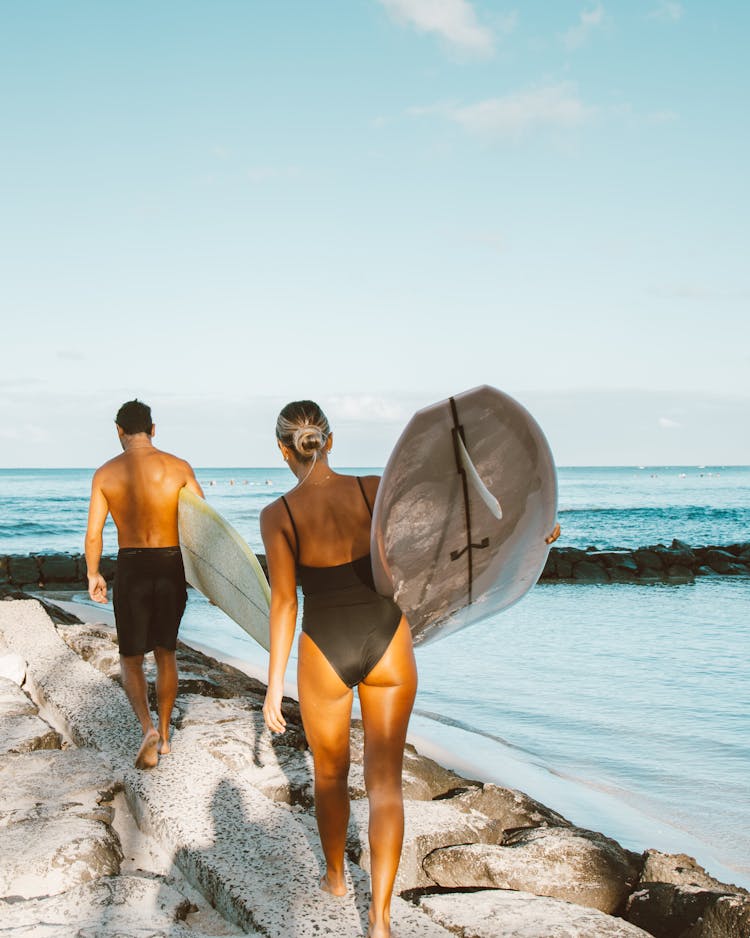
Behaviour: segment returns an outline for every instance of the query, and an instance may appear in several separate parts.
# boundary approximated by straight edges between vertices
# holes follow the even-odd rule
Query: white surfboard
[[[187,581],[221,609],[266,649],[270,650],[269,620],[270,588],[259,561],[245,541],[229,523],[204,500],[186,488],[180,491],[178,514],[179,537]]]
[[[376,589],[383,594],[393,596],[410,623],[415,644],[424,644],[510,607],[537,582],[550,549],[544,540],[554,529],[557,511],[557,478],[552,453],[543,432],[528,411],[506,393],[485,385],[419,410],[404,430],[385,468],[374,507],[371,548]]]

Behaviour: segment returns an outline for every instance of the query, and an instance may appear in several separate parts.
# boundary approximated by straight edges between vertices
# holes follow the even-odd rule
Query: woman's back
[[[288,515],[288,525],[284,525],[284,532],[298,565],[305,567],[335,567],[369,555],[371,511],[379,479],[374,476],[360,478],[332,473],[320,481],[304,482],[284,497]]]

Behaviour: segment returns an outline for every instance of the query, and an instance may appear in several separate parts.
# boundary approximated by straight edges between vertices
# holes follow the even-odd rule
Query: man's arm
[[[99,478],[99,471],[94,475],[89,506],[88,521],[85,543],[85,554],[87,566],[88,589],[91,599],[104,604],[107,600],[107,583],[99,571],[103,545],[103,528],[108,512],[108,503],[100,487]]]

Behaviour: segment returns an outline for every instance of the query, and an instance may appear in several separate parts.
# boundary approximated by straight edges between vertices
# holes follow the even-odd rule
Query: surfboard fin
[[[456,438],[460,459],[468,480],[476,493],[482,500],[490,512],[497,520],[501,520],[503,516],[502,509],[498,500],[489,490],[482,480],[476,468],[473,463],[460,434],[456,433]]]

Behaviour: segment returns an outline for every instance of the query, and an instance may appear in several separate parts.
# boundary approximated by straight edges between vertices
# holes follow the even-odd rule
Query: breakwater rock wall
[[[693,547],[674,539],[670,546],[660,544],[632,549],[613,549],[552,547],[540,580],[582,583],[637,582],[645,584],[657,582],[690,583],[698,576],[750,576],[750,542],[718,546],[714,545]],[[0,554],[0,587],[81,589],[86,587],[86,564],[83,554]],[[116,561],[114,557],[102,557],[101,572],[109,582],[114,576]],[[259,554],[258,559],[266,573],[265,555]]]

